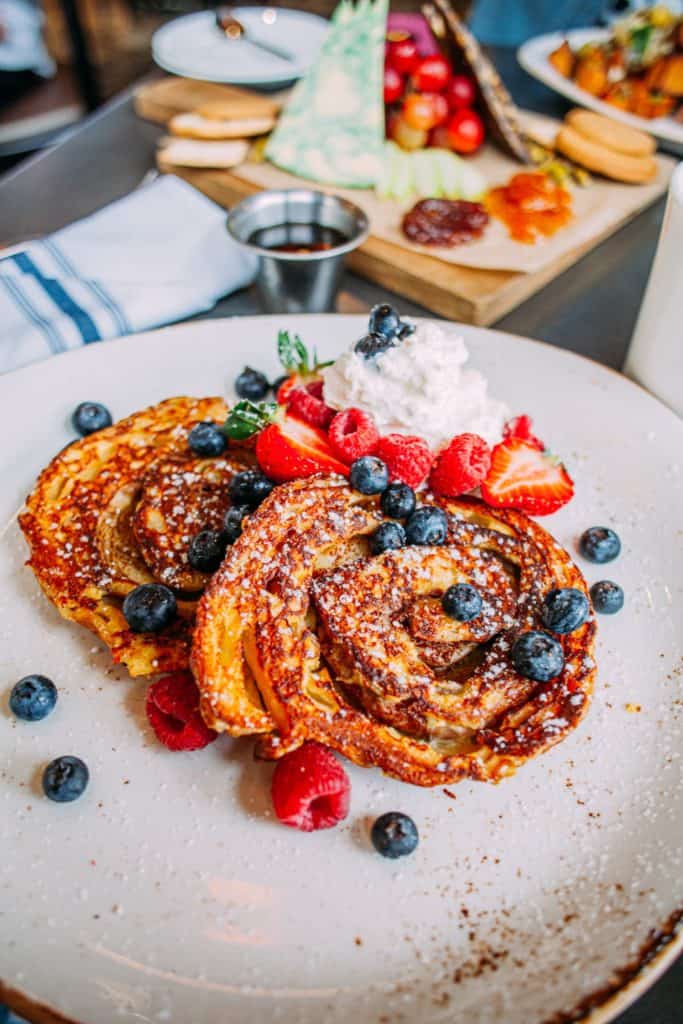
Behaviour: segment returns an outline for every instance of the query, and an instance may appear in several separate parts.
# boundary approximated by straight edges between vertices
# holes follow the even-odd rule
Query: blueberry
[[[389,337],[379,334],[369,333],[354,344],[354,351],[365,358],[367,361],[371,359],[395,346],[395,341],[393,337]]]
[[[546,594],[541,612],[541,618],[544,626],[555,633],[564,634],[570,633],[575,630],[585,622],[589,615],[590,610],[587,597],[582,591],[575,588],[555,588]]]
[[[559,675],[564,666],[564,655],[562,646],[560,642],[546,633],[539,631],[529,631],[519,636],[514,643],[511,652],[511,658],[515,669],[520,675],[538,682],[547,682]]]
[[[240,398],[247,399],[256,402],[260,401],[265,398],[270,386],[266,376],[262,373],[248,366],[246,366],[236,379],[235,384],[235,391]]]
[[[43,675],[35,674],[24,677],[12,687],[9,702],[10,709],[17,718],[27,721],[38,721],[43,719],[54,709],[57,699],[57,690],[53,682]]]
[[[229,508],[225,516],[223,534],[227,544],[233,544],[242,533],[243,524],[243,520],[249,513],[250,509],[245,506],[234,506]]]
[[[464,583],[460,583],[448,588],[442,596],[442,607],[447,616],[461,622],[468,622],[480,615],[482,608],[482,597],[474,586]]]
[[[122,610],[125,618],[131,630],[136,633],[158,632],[170,624],[175,617],[177,610],[177,604],[175,594],[167,587],[160,584],[143,584],[133,589],[124,600]]]
[[[417,847],[419,840],[418,830],[414,821],[408,816],[399,812],[389,812],[382,815],[373,823],[371,831],[371,840],[375,848],[382,856],[392,859],[396,859],[411,854]]]
[[[226,537],[222,532],[207,528],[202,530],[193,537],[188,550],[188,560],[193,569],[203,573],[213,573],[218,569],[225,555],[227,544]]]
[[[77,756],[65,755],[55,759],[48,764],[43,773],[42,782],[44,793],[50,799],[57,802],[70,802],[75,800],[83,794],[89,782],[89,772],[85,763]]]
[[[381,493],[387,488],[389,482],[387,465],[383,461],[374,456],[363,456],[353,462],[350,468],[350,483],[353,488],[363,494],[369,495]]]
[[[393,550],[401,548],[406,545],[406,537],[404,529],[399,523],[393,522],[385,522],[380,524],[370,538],[370,547],[372,554],[377,555],[387,550]]]
[[[84,437],[112,425],[113,420],[110,412],[104,405],[94,402],[83,402],[77,406],[72,416],[72,424],[77,433]]]
[[[415,493],[411,487],[401,482],[395,482],[389,484],[382,494],[380,504],[385,515],[394,519],[406,519],[415,511],[416,505]]]
[[[402,322],[398,334],[399,340],[403,340],[413,334],[416,330],[416,325],[411,323],[406,322]]]
[[[430,506],[420,506],[409,518],[406,525],[406,535],[408,544],[415,545],[440,545],[444,543],[447,535],[448,520],[446,515],[441,508]]]
[[[600,564],[614,560],[620,554],[621,548],[620,538],[612,529],[605,527],[593,527],[586,530],[581,536],[579,542],[580,553],[589,561]]]
[[[612,614],[616,613],[622,609],[624,602],[624,593],[622,588],[617,584],[612,581],[604,580],[595,583],[590,589],[590,593],[595,611],[604,614]]]
[[[370,334],[376,334],[388,339],[393,339],[398,336],[400,330],[402,325],[399,315],[390,305],[385,303],[374,306],[371,311],[369,319],[368,329]]]
[[[192,428],[188,436],[188,443],[191,450],[197,455],[204,457],[213,457],[221,455],[225,450],[227,442],[224,432],[218,424],[212,421],[203,421]]]
[[[230,498],[234,505],[245,506],[253,510],[259,506],[268,496],[276,485],[258,469],[249,469],[238,473],[232,478],[229,487]]]

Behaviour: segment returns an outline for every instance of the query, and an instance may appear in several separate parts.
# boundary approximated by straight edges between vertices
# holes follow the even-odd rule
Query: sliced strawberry
[[[491,467],[485,480],[481,485],[481,493],[484,500],[493,507],[512,507],[537,516],[551,514],[569,502],[574,495],[574,485],[563,464],[548,452],[542,452],[531,442],[514,437],[497,445],[492,452]]]
[[[279,483],[308,476],[322,472],[342,474],[348,476],[349,469],[334,456],[324,432],[292,416],[282,415],[259,433],[256,443],[256,454],[260,467],[269,478]]]
[[[503,439],[506,441],[512,438],[518,438],[526,441],[541,451],[545,449],[545,445],[532,431],[532,418],[526,414],[522,414],[506,422],[503,431]]]
[[[314,349],[312,357],[298,335],[291,335],[287,330],[280,330],[277,345],[279,358],[285,371],[288,375],[286,380],[278,388],[276,399],[279,405],[287,405],[291,394],[295,388],[313,383],[317,383],[320,379],[320,370],[331,363],[319,363]],[[315,396],[322,399],[322,389],[320,393],[314,392]]]
[[[295,387],[288,393],[288,412],[309,424],[323,430],[327,430],[336,412],[322,400],[322,381],[314,381],[307,385]]]

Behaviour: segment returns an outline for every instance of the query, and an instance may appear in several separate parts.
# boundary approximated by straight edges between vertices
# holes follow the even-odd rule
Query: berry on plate
[[[123,614],[131,630],[136,633],[153,632],[159,632],[171,623],[176,616],[177,608],[177,603],[175,595],[171,589],[161,584],[143,584],[136,587],[125,596],[122,608]]]
[[[84,437],[112,425],[113,420],[110,411],[103,405],[96,402],[83,402],[78,405],[72,416],[72,424],[77,433]]]
[[[290,390],[287,397],[287,404],[289,413],[306,423],[323,430],[327,430],[335,415],[335,410],[326,404],[322,398],[322,381],[314,381],[307,385],[300,385]]]
[[[169,749],[174,751],[202,749],[214,740],[218,734],[206,725],[199,710],[199,691],[190,672],[179,671],[162,677],[150,686],[147,692],[145,708],[148,720],[158,740]]]
[[[463,433],[455,437],[437,456],[429,478],[429,485],[436,495],[451,497],[457,497],[470,491],[481,484],[488,474],[491,463],[491,452],[485,440],[475,433]]]
[[[419,836],[416,824],[410,817],[400,812],[387,812],[379,817],[372,825],[371,834],[371,841],[376,850],[385,858],[396,859],[410,854],[417,848],[419,841]]]
[[[381,494],[389,484],[389,476],[387,466],[382,460],[375,456],[368,455],[355,460],[350,467],[349,477],[351,485],[355,490],[366,495]]]
[[[526,414],[522,414],[506,422],[503,431],[503,440],[508,440],[511,438],[518,438],[526,441],[530,444],[542,451],[546,448],[545,444],[532,431],[532,422],[531,417]]]
[[[370,538],[370,549],[372,554],[378,555],[387,550],[394,550],[402,548],[406,543],[406,536],[404,528],[397,522],[388,521],[380,524]]]
[[[279,821],[284,824],[307,832],[334,826],[347,817],[350,803],[350,783],[344,768],[328,749],[314,742],[308,742],[296,750],[285,755],[277,764],[273,775],[271,791],[274,811]]]
[[[571,633],[584,623],[590,614],[590,609],[587,597],[582,591],[575,588],[556,588],[549,591],[545,596],[541,612],[541,618],[544,626],[553,632],[560,634]]]
[[[191,450],[197,455],[204,457],[213,457],[221,455],[225,450],[227,442],[224,432],[217,423],[210,421],[203,421],[191,429],[188,436],[188,443]]]
[[[481,596],[477,589],[472,585],[464,583],[459,583],[448,588],[444,593],[442,599],[442,607],[447,616],[461,622],[468,622],[475,618],[481,613],[483,604]]]
[[[553,637],[541,631],[530,631],[520,635],[513,644],[511,652],[511,658],[515,669],[520,675],[538,682],[547,682],[559,675],[562,671],[564,666],[564,655],[561,643]]]
[[[491,456],[491,468],[481,487],[482,498],[493,507],[512,507],[537,516],[554,513],[570,501],[574,493],[574,485],[563,464],[548,452],[539,450],[535,445],[518,438],[512,438],[494,447]]]
[[[89,781],[89,771],[86,764],[78,757],[70,755],[64,755],[55,759],[48,764],[43,773],[42,780],[43,791],[48,798],[56,802],[71,802],[79,798],[85,790]]]
[[[254,401],[259,401],[263,399],[269,391],[270,387],[267,377],[262,373],[247,365],[235,380],[235,391],[240,398],[247,399]]]
[[[336,457],[348,465],[365,455],[373,453],[379,439],[379,434],[374,421],[370,415],[356,408],[350,408],[336,414],[330,424],[328,434],[329,443]]]
[[[354,351],[360,355],[366,360],[371,360],[386,351],[396,346],[396,336],[377,332],[369,331],[370,332],[357,341],[354,346]]]
[[[348,476],[348,467],[336,458],[324,432],[291,416],[282,416],[259,432],[256,444],[256,453],[259,464],[268,477],[278,483],[309,476],[319,472],[336,473]]]
[[[390,304],[383,303],[374,306],[370,313],[368,327],[370,334],[378,334],[386,338],[394,340],[400,340],[415,332],[415,326],[411,323],[402,321],[396,310]]]
[[[393,433],[382,437],[377,444],[376,453],[384,462],[388,468],[390,482],[402,482],[413,488],[418,487],[426,478],[432,464],[433,456],[426,442],[421,437]]]
[[[385,515],[393,519],[407,519],[416,509],[416,497],[412,488],[407,484],[400,482],[390,483],[382,494],[380,500],[381,508]]]
[[[448,520],[444,511],[438,507],[430,506],[420,506],[408,519],[405,527],[407,543],[411,545],[443,545],[446,539],[448,527]]]
[[[223,533],[227,544],[229,545],[234,543],[242,533],[244,518],[248,515],[251,510],[247,505],[230,507],[225,515]]]
[[[588,560],[598,564],[602,564],[616,559],[621,552],[621,544],[619,536],[612,529],[605,527],[592,527],[583,532],[579,541],[579,551]]]
[[[13,686],[10,694],[9,705],[11,711],[17,718],[27,721],[38,721],[44,719],[54,708],[57,701],[58,692],[53,682],[43,675],[35,674],[24,677]]]
[[[614,614],[622,609],[624,602],[624,593],[622,588],[613,581],[604,580],[595,583],[590,589],[590,593],[595,611],[601,614]]]
[[[249,469],[237,473],[230,482],[229,487],[230,498],[234,506],[244,506],[252,510],[258,507],[269,495],[275,486],[274,482],[258,469]]]
[[[196,570],[203,573],[213,573],[218,569],[225,555],[227,544],[227,540],[223,532],[207,528],[200,531],[192,538],[188,551],[188,560],[191,567]]]

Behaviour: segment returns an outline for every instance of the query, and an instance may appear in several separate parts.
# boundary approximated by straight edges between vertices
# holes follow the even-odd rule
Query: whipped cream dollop
[[[491,445],[499,441],[509,412],[505,404],[489,396],[487,380],[479,371],[467,368],[468,352],[462,336],[433,322],[420,325],[414,333],[374,358],[368,359],[351,349],[323,371],[325,401],[335,409],[358,408],[372,415],[381,434],[397,432],[423,437],[433,450],[438,450],[458,434],[468,431],[480,435]]]

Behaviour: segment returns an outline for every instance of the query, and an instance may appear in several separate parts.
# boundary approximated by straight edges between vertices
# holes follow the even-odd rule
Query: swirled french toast
[[[539,628],[544,596],[554,588],[575,588],[587,596],[586,583],[569,556],[544,529],[519,511],[490,508],[477,499],[424,498],[447,513],[448,533],[444,545],[411,545],[372,556],[368,540],[383,519],[378,497],[361,494],[340,478],[320,476],[279,486],[251,518],[199,602],[191,663],[200,690],[202,714],[209,727],[235,735],[260,734],[259,749],[264,757],[277,757],[311,739],[327,745],[361,765],[375,765],[396,778],[427,787],[469,778],[496,781],[565,737],[585,715],[593,688],[595,623],[592,613],[575,631],[557,637],[564,657],[561,671],[546,682],[537,682],[515,670],[511,653],[519,634]],[[441,598],[448,588],[457,583],[474,584],[482,599],[481,613],[470,622],[457,621],[445,614]]]
[[[97,634],[110,648],[115,662],[124,663],[133,676],[187,667],[197,597],[208,577],[189,566],[187,550],[194,534],[204,527],[218,527],[230,503],[228,486],[235,473],[254,463],[252,454],[238,444],[216,459],[201,459],[188,448],[188,434],[194,425],[206,420],[224,421],[227,410],[222,398],[171,398],[72,444],[56,456],[40,476],[18,520],[30,547],[29,563],[46,595],[66,618],[74,620]],[[176,591],[178,615],[170,625],[158,633],[133,633],[122,613],[122,599],[137,586],[148,583],[162,583]]]

